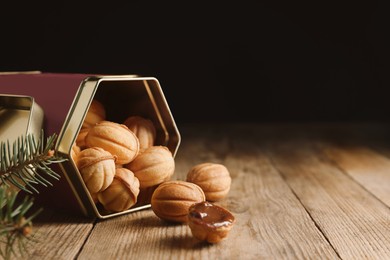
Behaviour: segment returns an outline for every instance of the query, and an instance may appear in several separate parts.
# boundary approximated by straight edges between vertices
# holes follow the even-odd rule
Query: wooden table
[[[227,166],[232,176],[232,185],[228,198],[218,204],[227,208],[235,215],[237,222],[226,239],[217,244],[211,245],[197,241],[192,236],[188,225],[174,225],[163,222],[149,209],[105,220],[96,220],[45,210],[34,223],[36,237],[38,241],[30,250],[29,259],[222,259],[390,259],[390,127],[386,125],[358,124],[319,124],[227,125],[187,124],[179,126],[182,136],[182,141],[176,157],[176,179],[183,179],[191,166],[203,162],[217,162]]]

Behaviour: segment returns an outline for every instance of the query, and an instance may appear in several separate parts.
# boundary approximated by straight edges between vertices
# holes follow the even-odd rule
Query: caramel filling
[[[217,228],[230,225],[234,222],[235,218],[230,212],[223,208],[205,201],[206,202],[197,203],[191,206],[189,210],[189,217],[194,223],[206,225],[211,228]]]

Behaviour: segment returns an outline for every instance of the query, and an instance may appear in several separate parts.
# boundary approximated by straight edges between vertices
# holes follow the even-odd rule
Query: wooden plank
[[[355,145],[353,146],[341,147],[322,144],[322,148],[325,154],[341,168],[346,173],[357,182],[383,202],[390,207],[390,159],[383,155],[368,148]]]
[[[241,238],[236,241],[237,248],[245,248],[245,245],[252,243],[257,250],[261,259],[314,259],[318,257],[322,259],[337,259],[338,256],[326,239],[318,229],[304,208],[283,179],[279,172],[273,167],[268,157],[263,153],[263,149],[258,144],[254,143],[255,137],[245,141],[241,138],[232,143],[232,151],[225,159],[225,163],[230,170],[236,175],[241,176],[241,182],[235,183],[237,192],[236,195],[239,198],[243,196],[249,203],[250,214],[244,215],[246,226],[242,227]],[[245,253],[243,259],[256,259],[254,258],[245,258]],[[255,237],[256,244],[252,242]],[[239,133],[243,135],[246,133]]]
[[[170,225],[157,218],[152,211],[149,209],[102,221],[97,224],[78,259],[187,259],[188,256],[194,256],[202,259],[207,256],[202,249],[207,247],[203,247],[193,240],[187,225]],[[194,250],[188,250],[194,248]]]
[[[33,239],[28,248],[28,253],[25,258],[21,258],[21,256],[16,257],[15,259],[34,259],[38,260],[45,259],[75,259],[92,229],[94,224],[94,220],[79,216],[72,215],[64,212],[54,212],[53,210],[45,208],[43,212],[33,221],[33,230],[34,234],[32,238]]]
[[[324,155],[302,140],[294,140],[281,143],[272,143],[269,147],[269,152],[275,166],[281,173],[296,195],[306,208],[310,215],[338,253],[342,259],[388,259],[390,252],[390,230],[389,221],[390,209],[365,189],[348,176],[337,167]]]
[[[176,157],[176,179],[184,179],[189,168],[195,164],[208,161],[222,163],[226,165],[231,173],[233,179],[230,193],[226,199],[218,203],[233,212],[237,220],[227,239],[213,245],[202,243],[193,238],[187,225],[176,225],[168,224],[156,217],[153,212],[149,209],[102,221],[98,223],[92,232],[78,259],[259,259],[313,259],[319,256],[323,259],[337,259],[337,255],[310,217],[276,170],[271,165],[268,159],[252,141],[242,142],[229,142],[237,135],[243,136],[247,132],[227,131],[223,128],[219,128],[215,131],[203,128],[182,128],[183,141]]]

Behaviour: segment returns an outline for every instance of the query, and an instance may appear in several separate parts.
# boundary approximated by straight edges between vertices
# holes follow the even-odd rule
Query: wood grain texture
[[[382,128],[337,126],[307,125],[258,125],[254,124],[220,125],[187,124],[179,126],[182,136],[182,141],[175,160],[175,174],[172,179],[185,180],[188,170],[196,164],[206,162],[222,163],[227,167],[232,177],[232,184],[228,196],[223,200],[215,203],[230,210],[236,216],[236,223],[226,239],[212,245],[196,240],[187,225],[168,223],[160,219],[149,209],[98,221],[77,217],[61,212],[48,211],[33,224],[41,238],[26,259],[169,259],[258,259],[390,259],[390,225],[389,186],[390,152],[390,143],[381,142],[381,136],[386,137],[387,130]],[[374,141],[381,144],[381,149],[372,149]]]
[[[346,173],[363,187],[377,197],[388,206],[390,207],[390,159],[383,155],[366,147],[356,146],[342,147],[342,148],[335,146],[330,146],[323,145],[324,153],[342,169]]]
[[[389,219],[390,211],[388,207],[348,176],[317,150],[308,143],[291,141],[273,145],[271,151],[273,161],[278,170],[283,174],[284,178],[328,240],[343,259],[387,259],[390,255],[390,226]]]
[[[19,255],[14,259],[56,259],[60,260],[75,259],[94,226],[94,219],[89,219],[82,216],[78,216],[71,214],[66,214],[63,212],[55,212],[47,208],[33,221],[33,235],[31,245],[30,243],[28,254]]]
[[[242,175],[241,182],[237,181],[235,184],[240,191],[235,194],[238,198],[243,197],[249,202],[250,214],[243,215],[248,218],[246,220],[246,226],[241,227],[245,235],[247,229],[255,239],[257,248],[258,259],[311,259],[319,256],[323,259],[338,259],[337,255],[326,239],[316,226],[310,216],[300,202],[295,196],[280,174],[272,165],[269,158],[264,154],[263,149],[252,141],[245,142],[241,138],[240,141],[233,143],[233,152],[226,157],[225,162],[234,173]],[[245,236],[238,240],[240,248],[245,248],[245,245],[253,244],[254,242],[250,236]]]

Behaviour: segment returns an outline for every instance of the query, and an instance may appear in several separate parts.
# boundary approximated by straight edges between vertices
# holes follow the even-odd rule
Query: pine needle
[[[47,138],[45,142],[43,131],[42,130],[39,140],[35,139],[34,135],[27,135],[24,137],[19,137],[12,145],[12,150],[9,141],[0,143],[0,185],[5,184],[12,185],[28,193],[38,192],[38,190],[34,188],[32,184],[39,184],[45,186],[52,186],[50,179],[59,180],[60,175],[54,172],[49,166],[49,165],[65,161],[66,159],[56,156],[52,151],[57,136],[54,134]]]

